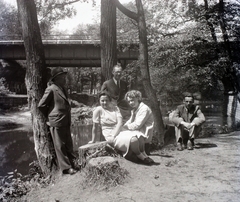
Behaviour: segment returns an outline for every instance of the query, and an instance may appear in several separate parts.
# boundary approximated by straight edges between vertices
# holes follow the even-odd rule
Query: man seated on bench
[[[184,148],[189,150],[193,150],[194,142],[194,138],[197,137],[201,130],[201,126],[205,121],[205,117],[203,113],[201,111],[199,106],[193,104],[194,102],[194,98],[192,94],[190,93],[185,93],[184,96],[183,104],[178,106],[177,108],[174,112],[172,116],[172,121],[175,126],[175,133],[177,145],[177,149],[181,152]]]

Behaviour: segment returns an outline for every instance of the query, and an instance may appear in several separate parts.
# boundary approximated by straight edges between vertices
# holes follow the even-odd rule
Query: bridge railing
[[[48,44],[100,44],[100,38],[98,38],[94,36],[88,35],[90,36],[70,35],[43,35],[42,38],[43,43]],[[23,43],[23,39],[21,35],[0,35],[0,44],[21,44]],[[127,40],[129,39],[123,39],[125,40],[117,40],[118,43],[127,44],[137,44],[138,42],[138,40],[136,39]]]

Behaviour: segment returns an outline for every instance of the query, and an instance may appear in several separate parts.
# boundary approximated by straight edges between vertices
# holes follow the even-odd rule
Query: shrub
[[[2,77],[1,79],[0,77],[0,95],[4,95],[11,94],[11,92],[6,86],[6,79]]]
[[[0,201],[6,202],[9,201],[19,201],[18,199],[27,194],[32,188],[41,186],[42,187],[48,185],[51,181],[51,180],[50,176],[46,177],[44,177],[39,165],[37,161],[35,161],[30,164],[31,167],[29,171],[29,174],[24,176],[16,170],[13,172],[9,172],[8,175],[4,176],[0,176]]]

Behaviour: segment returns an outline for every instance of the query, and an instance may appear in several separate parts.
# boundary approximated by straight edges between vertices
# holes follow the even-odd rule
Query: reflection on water
[[[27,174],[29,169],[29,163],[30,163],[34,160],[36,160],[36,155],[34,149],[34,145],[32,139],[32,137],[33,133],[24,131],[9,130],[7,131],[1,132],[0,139],[0,176],[4,176],[5,175],[9,172],[14,171],[16,168],[20,173],[25,174]]]
[[[79,147],[88,143],[92,138],[92,125],[91,123],[87,124],[80,123],[76,123],[71,129],[72,134],[73,146],[75,151],[77,151]],[[96,138],[97,141],[103,140],[102,139],[101,131],[98,131]]]
[[[71,131],[72,133],[73,146],[75,151],[77,151],[79,146],[86,144],[91,140],[91,135],[92,125],[87,125],[79,124],[75,124],[77,125],[73,126]]]
[[[0,139],[0,176],[4,176],[9,172],[13,171],[16,169],[23,174],[27,174],[29,169],[29,163],[36,159],[36,155],[34,150],[33,135],[32,131],[26,132],[27,131],[11,130],[10,128],[1,132]],[[216,105],[208,105],[202,106],[202,110],[206,116],[205,131],[207,135],[211,136],[212,133],[224,132],[225,126],[226,128],[239,129],[239,119],[235,117],[223,117],[221,111],[221,106],[214,104]],[[83,123],[76,123],[72,128],[72,136],[74,148],[77,152],[79,146],[86,144],[91,140],[92,123],[85,124]],[[162,115],[166,117],[168,111],[175,108],[175,106],[162,106]],[[99,130],[97,140],[104,140]],[[210,132],[208,127],[206,126],[210,126],[210,129],[215,130]]]

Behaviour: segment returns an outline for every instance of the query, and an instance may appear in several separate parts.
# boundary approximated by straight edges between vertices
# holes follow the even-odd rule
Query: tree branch
[[[138,21],[138,18],[136,13],[131,11],[124,6],[118,1],[120,0],[113,0],[113,1],[118,9],[124,14],[128,17],[136,21]]]
[[[80,1],[81,0],[75,0],[71,1],[62,3],[57,3],[56,2],[55,7],[63,7],[63,6],[72,4]]]

